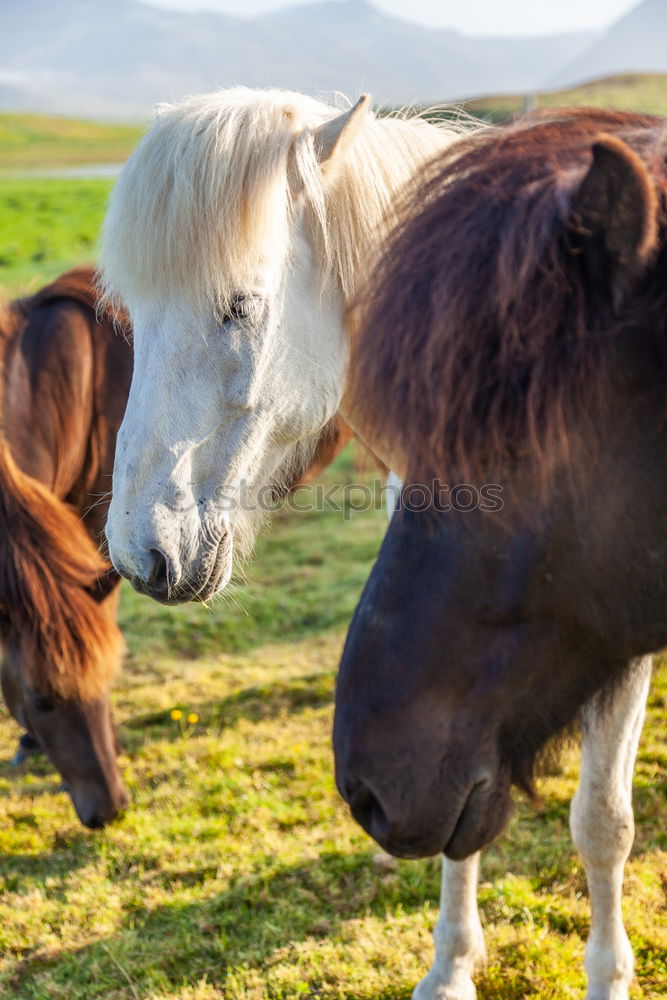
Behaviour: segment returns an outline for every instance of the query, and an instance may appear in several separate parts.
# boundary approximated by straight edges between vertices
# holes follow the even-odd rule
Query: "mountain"
[[[645,0],[619,20],[600,38],[549,78],[547,82],[556,86],[570,84],[627,71],[667,71],[667,0]]]
[[[377,103],[392,104],[439,102],[490,93],[534,90],[568,64],[574,64],[603,41],[597,33],[586,32],[531,39],[469,37],[450,30],[432,30],[382,13],[366,0],[329,0],[286,9],[249,20],[212,13],[165,10],[133,0],[57,0],[0,0],[0,108],[112,118],[148,118],[155,103],[237,83],[298,89],[319,95],[340,91],[352,96],[368,90]],[[641,6],[662,6],[662,0],[646,0]]]
[[[452,31],[447,33],[460,51],[469,55],[484,67],[486,74],[491,80],[491,85],[486,86],[485,93],[500,93],[510,90],[528,92],[538,89],[547,73],[553,72],[553,67],[559,67],[573,59],[588,49],[599,36],[599,32],[592,31],[570,32],[538,37],[503,37],[465,36]],[[484,88],[478,85],[466,95],[471,96],[481,93]]]
[[[147,116],[156,102],[220,85],[225,52],[232,51],[236,58],[252,59],[255,36],[240,19],[201,13],[195,15],[158,9],[127,0],[99,4],[93,0],[60,0],[56,5],[49,0],[2,0],[0,43],[0,83],[19,96],[21,109],[89,113],[90,106],[97,105],[100,116]]]
[[[452,30],[434,31],[382,13],[365,0],[336,0],[291,8],[259,19],[254,23],[281,31],[281,43],[300,53],[292,69],[295,88],[314,92],[336,90],[353,93],[368,89],[376,100],[389,104],[451,100],[499,89],[522,89],[535,84],[547,67],[554,67],[586,48],[597,35],[591,31],[544,38],[470,38]],[[304,82],[306,68],[309,82]]]
[[[11,90],[11,106],[3,102],[0,106],[27,109],[89,113],[91,102],[98,102],[101,115],[147,115],[155,103],[196,92],[237,83],[298,89],[316,93],[341,91],[353,94],[368,88],[377,99],[391,104],[461,95],[493,85],[493,76],[473,54],[459,51],[455,39],[384,15],[363,0],[328,2],[292,8],[248,21],[215,14],[159,10],[131,0],[117,0],[112,4],[97,4],[88,0],[67,0],[54,6],[50,0],[3,0],[3,31],[0,36],[0,85]]]

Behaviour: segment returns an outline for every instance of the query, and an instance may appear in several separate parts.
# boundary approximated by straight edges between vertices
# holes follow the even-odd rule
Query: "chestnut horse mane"
[[[21,666],[27,684],[36,691],[84,700],[98,698],[106,689],[118,664],[123,640],[111,614],[99,604],[107,590],[104,585],[110,566],[102,557],[76,511],[19,468],[3,429],[0,433],[0,635],[5,642],[10,636],[20,644]],[[0,313],[0,414],[4,412],[5,362],[10,345],[39,307],[63,299],[75,300],[92,309],[102,323],[116,319],[99,311],[95,271],[81,267],[66,274],[32,296],[11,302]],[[118,325],[125,326],[126,317],[118,316]]]
[[[100,322],[110,322],[121,331],[128,333],[131,325],[128,315],[121,306],[116,306],[113,311],[103,299],[100,286],[100,276],[97,270],[89,266],[80,266],[63,273],[48,285],[31,295],[14,300],[8,308],[17,310],[27,320],[37,308],[61,299],[72,299],[90,308]],[[0,327],[0,338],[4,335]]]
[[[664,303],[665,231],[667,224],[667,122],[657,117],[593,109],[565,110],[534,113],[507,127],[486,130],[457,141],[426,168],[404,196],[400,221],[354,310],[350,387],[356,425],[404,458],[409,477],[462,475],[464,481],[473,481],[487,470],[529,450],[545,480],[549,458],[567,446],[568,415],[602,383],[613,324],[639,317]],[[622,140],[645,165],[657,196],[660,259],[626,289],[620,307],[592,280],[581,252],[583,228],[573,209],[573,197],[591,164],[593,144],[604,134]]]

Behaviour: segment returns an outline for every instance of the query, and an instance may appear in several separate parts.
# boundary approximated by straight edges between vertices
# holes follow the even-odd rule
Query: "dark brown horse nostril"
[[[377,840],[382,841],[390,826],[388,817],[378,797],[364,782],[359,780],[354,782],[345,795],[353,815],[357,822]]]
[[[170,564],[166,556],[159,549],[151,549],[150,552],[153,557],[153,565],[152,570],[147,582],[150,590],[157,593],[167,594],[170,586],[171,580]]]

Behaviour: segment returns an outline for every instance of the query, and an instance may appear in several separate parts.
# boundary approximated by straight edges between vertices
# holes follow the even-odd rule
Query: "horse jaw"
[[[209,599],[229,582],[235,548],[249,549],[262,517],[262,491],[272,486],[277,472],[289,462],[290,455],[312,439],[337,411],[342,393],[347,356],[341,291],[325,287],[302,221],[298,219],[281,268],[274,259],[258,269],[255,286],[239,290],[240,301],[253,304],[246,315],[217,324],[213,308],[204,316],[182,296],[165,303],[147,298],[132,307],[136,371],[116,449],[112,500],[106,529],[110,555],[117,570],[139,590],[167,604]]]

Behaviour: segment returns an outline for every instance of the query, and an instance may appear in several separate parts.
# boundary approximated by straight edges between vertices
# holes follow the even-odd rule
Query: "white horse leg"
[[[637,663],[621,686],[602,704],[595,698],[584,710],[581,772],[579,786],[571,805],[570,826],[574,842],[583,860],[588,883],[591,912],[591,928],[586,950],[585,962],[588,984],[586,1000],[627,1000],[629,985],[633,978],[634,956],[623,925],[621,904],[624,866],[634,838],[634,822],[631,799],[634,764],[643,722],[652,664],[651,657],[645,657]]]
[[[486,961],[486,948],[477,906],[477,891],[480,855],[479,851],[464,861],[455,862],[443,857],[440,905],[440,915],[434,931],[435,961],[429,973],[416,987],[413,993],[413,1000],[476,1000],[476,991],[473,981],[473,975]]]
[[[443,856],[439,919],[434,930],[435,960],[429,974],[415,987],[412,1000],[476,1000],[476,990],[472,978],[474,971],[486,962],[486,950],[477,905],[477,888],[480,856],[478,852],[463,862],[454,862]],[[386,488],[387,515],[390,522],[398,504],[403,484],[395,473],[389,472]]]

